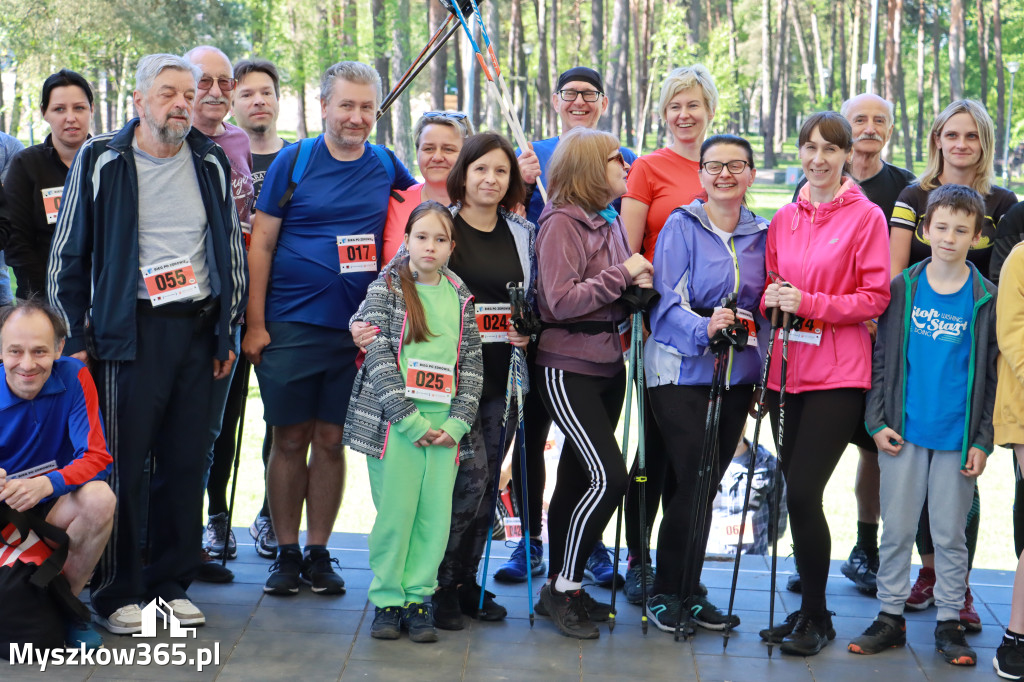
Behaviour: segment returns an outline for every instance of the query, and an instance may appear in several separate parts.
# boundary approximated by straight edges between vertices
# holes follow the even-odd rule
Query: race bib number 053
[[[510,323],[511,307],[507,302],[503,304],[480,304],[475,307],[477,325],[482,343],[508,342],[508,331]]]
[[[156,307],[177,300],[195,298],[199,293],[199,288],[194,271],[189,258],[185,257],[151,265],[140,268],[152,305]]]
[[[454,379],[454,366],[440,363],[411,359],[408,365],[406,380],[405,397],[447,404],[451,402]]]
[[[337,242],[340,268],[339,272],[343,274],[355,272],[377,272],[377,255],[375,239],[373,235],[352,235],[350,236],[337,236]]]

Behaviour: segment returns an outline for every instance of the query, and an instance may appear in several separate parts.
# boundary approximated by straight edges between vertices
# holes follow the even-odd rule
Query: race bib
[[[199,288],[191,261],[188,257],[184,257],[146,266],[140,268],[152,305],[156,307],[177,300],[195,298],[199,293]]]
[[[748,339],[747,346],[757,348],[758,344],[757,333],[755,321],[752,313],[743,309],[737,309],[736,314],[736,321],[744,326],[748,333]]]
[[[240,222],[241,231],[242,231],[245,248],[247,252],[250,248],[251,243],[252,227],[250,223],[246,222]]]
[[[628,319],[621,322],[618,326],[618,332],[620,341],[620,345],[623,355],[624,361],[628,362],[631,343],[631,321]]]
[[[59,210],[61,204],[63,191],[63,186],[58,187],[45,188],[41,190],[44,211],[46,216],[47,224],[55,224],[57,221]]]
[[[799,325],[795,327],[790,331],[789,340],[816,346],[820,346],[824,325],[820,321],[812,319],[801,319]],[[780,328],[779,333],[779,338],[781,339],[782,330]]]
[[[711,536],[717,538],[727,547],[731,547],[733,552],[740,535],[741,517],[740,513],[725,515],[716,514],[712,516],[712,523]],[[743,545],[753,545],[754,541],[752,514],[748,512],[747,521],[745,525],[742,540]]]
[[[373,235],[352,235],[350,236],[337,236],[337,242],[340,268],[339,273],[344,274],[358,272],[377,272],[377,256],[375,239]]]
[[[405,397],[447,404],[451,402],[454,379],[454,366],[440,363],[411,359],[408,365],[406,378]]]
[[[508,342],[508,331],[510,327],[511,307],[509,303],[501,304],[480,304],[475,307],[477,325],[482,343]]]

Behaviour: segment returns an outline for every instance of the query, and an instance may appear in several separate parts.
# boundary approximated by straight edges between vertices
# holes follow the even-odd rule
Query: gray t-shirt
[[[190,258],[200,292],[192,300],[200,300],[209,296],[211,292],[206,252],[207,217],[189,147],[184,143],[176,155],[166,158],[153,157],[139,148],[137,141],[132,141],[138,177],[139,221],[139,266],[144,267],[184,257]],[[137,298],[144,300],[151,300],[140,271]]]

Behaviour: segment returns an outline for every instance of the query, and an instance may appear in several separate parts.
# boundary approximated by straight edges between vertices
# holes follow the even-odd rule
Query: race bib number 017
[[[185,257],[151,265],[140,268],[152,305],[156,307],[177,300],[195,298],[199,293],[199,288],[194,271],[189,258]]]
[[[477,325],[482,343],[508,342],[508,331],[510,323],[511,307],[507,302],[503,304],[480,304],[475,307]]]
[[[358,272],[377,272],[377,255],[375,239],[373,235],[352,235],[350,236],[337,236],[337,242],[340,268],[339,273],[344,274]]]
[[[406,380],[405,397],[447,404],[451,402],[454,379],[454,366],[440,363],[411,359],[408,365]]]

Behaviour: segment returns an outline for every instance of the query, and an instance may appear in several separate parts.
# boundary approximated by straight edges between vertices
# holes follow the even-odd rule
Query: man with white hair
[[[357,348],[347,327],[377,272],[391,189],[405,189],[415,182],[405,167],[388,149],[367,143],[382,97],[381,79],[373,68],[358,62],[340,62],[327,69],[321,79],[321,113],[325,122],[324,135],[283,148],[268,170],[257,201],[249,257],[251,287],[246,331],[241,348],[255,368],[264,404],[264,419],[273,429],[273,442],[267,472],[268,499],[280,553],[263,590],[269,594],[294,595],[305,580],[316,594],[341,595],[346,588],[326,547],[339,509],[344,484],[343,427],[356,372]],[[308,518],[305,550],[299,548],[299,527],[304,502]]]
[[[69,175],[49,258],[48,285],[50,300],[69,327],[64,353],[91,363],[105,420],[105,434],[115,464],[111,484],[119,500],[114,528],[92,584],[91,601],[102,625],[117,635],[141,631],[140,602],[163,598],[183,625],[202,625],[206,619],[185,593],[199,565],[203,473],[211,442],[208,423],[214,381],[227,376],[236,357],[230,346],[235,324],[245,309],[246,285],[243,239],[233,201],[229,163],[222,149],[191,126],[200,70],[180,56],[155,53],[139,60],[133,99],[138,116],[118,131],[93,137],[79,151]],[[144,473],[149,455],[153,464],[148,482]],[[140,546],[143,537],[148,543],[145,562]],[[147,528],[140,525],[148,508]]]

